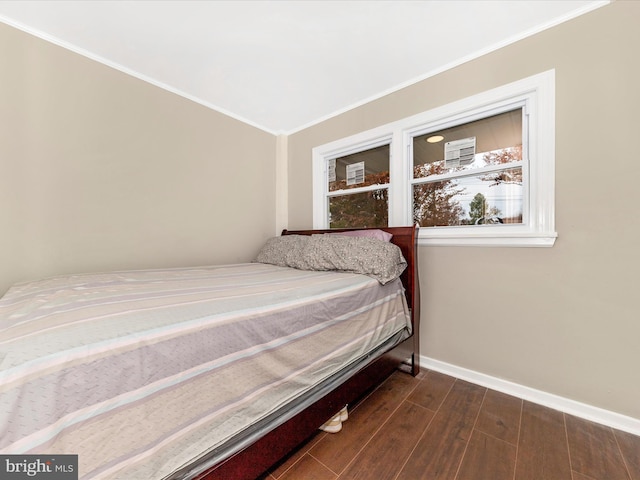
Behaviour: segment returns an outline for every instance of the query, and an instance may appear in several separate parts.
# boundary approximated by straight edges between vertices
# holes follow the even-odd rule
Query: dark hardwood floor
[[[319,432],[296,452],[261,478],[265,480],[420,480],[640,480],[640,437],[587,421],[432,371],[425,371],[415,378],[397,371],[383,384],[349,411],[349,417],[338,434]]]

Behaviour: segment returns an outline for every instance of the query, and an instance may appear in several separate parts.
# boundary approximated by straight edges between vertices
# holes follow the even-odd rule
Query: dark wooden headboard
[[[413,329],[413,333],[416,338],[416,349],[418,348],[419,340],[418,334],[419,330],[420,314],[420,293],[418,273],[418,253],[417,244],[418,226],[394,227],[383,227],[378,229],[388,232],[393,235],[391,242],[397,245],[401,250],[404,257],[407,262],[407,267],[401,276],[401,280],[405,288],[407,298],[407,302],[411,311]],[[334,233],[353,230],[366,230],[366,229],[355,229],[307,230],[283,230],[281,235],[306,235],[326,233]]]

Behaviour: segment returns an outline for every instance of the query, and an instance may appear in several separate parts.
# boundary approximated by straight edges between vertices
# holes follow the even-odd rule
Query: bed
[[[62,276],[14,285],[0,301],[0,454],[78,454],[80,478],[141,480],[180,479],[250,479],[258,476],[303,441],[344,406],[352,403],[400,367],[415,376],[418,372],[419,294],[415,227],[393,227],[381,229],[285,231],[267,242],[254,263]],[[382,234],[391,235],[390,242],[370,237]]]

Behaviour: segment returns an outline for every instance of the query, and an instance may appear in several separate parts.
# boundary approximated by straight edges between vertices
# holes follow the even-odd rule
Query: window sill
[[[556,232],[545,233],[531,232],[523,233],[489,234],[477,233],[479,234],[442,233],[434,234],[423,229],[419,233],[418,246],[452,246],[495,247],[552,247],[555,243],[557,236]]]

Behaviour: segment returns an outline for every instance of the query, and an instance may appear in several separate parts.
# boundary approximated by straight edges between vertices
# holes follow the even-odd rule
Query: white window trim
[[[412,199],[412,164],[410,154],[412,139],[419,131],[440,129],[486,111],[490,108],[501,108],[524,103],[529,133],[528,145],[529,163],[523,167],[528,169],[528,193],[523,216],[525,223],[521,225],[434,227],[419,229],[419,244],[438,246],[490,246],[549,247],[554,245],[557,234],[555,230],[555,70],[550,70],[420,114],[314,148],[312,153],[313,169],[313,228],[328,228],[328,197],[326,177],[326,165],[329,158],[346,155],[388,143],[390,147],[389,226],[409,225],[413,221],[410,207]]]

